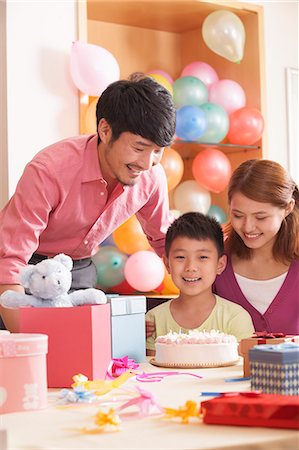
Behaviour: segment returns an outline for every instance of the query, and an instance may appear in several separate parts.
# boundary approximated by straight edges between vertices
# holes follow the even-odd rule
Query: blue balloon
[[[219,207],[216,205],[211,205],[211,206],[208,211],[208,216],[213,217],[221,224],[223,224],[227,222],[227,218],[226,214],[223,209]]]
[[[207,121],[206,116],[204,112],[201,107],[188,105],[181,108],[177,110],[176,121],[176,135],[181,139],[188,141],[195,141],[201,137],[205,132],[207,128]]]

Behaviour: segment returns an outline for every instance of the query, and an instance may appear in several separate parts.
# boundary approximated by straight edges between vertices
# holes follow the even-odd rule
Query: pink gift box
[[[73,382],[72,377],[80,372],[90,379],[104,379],[111,359],[111,328],[110,307],[109,303],[101,305],[88,305],[65,308],[44,308],[24,307],[20,308],[20,332],[43,333],[49,336],[49,347],[47,363],[48,377],[48,387],[54,388],[69,387]]]
[[[0,363],[1,367],[0,374],[0,413],[6,413],[20,411],[38,410],[47,407],[47,380],[46,357],[48,346],[48,336],[40,334],[6,334],[0,334]]]

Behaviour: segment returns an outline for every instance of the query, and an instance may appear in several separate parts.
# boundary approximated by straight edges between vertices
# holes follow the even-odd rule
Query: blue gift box
[[[112,358],[120,358],[127,356],[137,362],[143,362],[146,360],[145,345],[145,323],[146,301],[146,297],[141,295],[111,295],[107,294],[107,299],[111,307],[111,328],[112,350]]]
[[[299,395],[299,345],[292,343],[283,343],[276,345],[258,345],[249,350],[249,355],[251,378],[251,390],[262,390],[262,393],[288,395]]]

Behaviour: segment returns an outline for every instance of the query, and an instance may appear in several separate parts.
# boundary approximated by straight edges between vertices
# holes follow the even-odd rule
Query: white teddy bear
[[[67,294],[71,286],[72,278],[71,271],[74,263],[70,257],[62,253],[50,259],[46,259],[35,265],[29,265],[20,270],[20,280],[23,287],[29,289],[32,295],[9,290],[3,293],[0,297],[0,304],[5,307],[10,308],[17,308],[23,306],[46,307],[68,307],[86,304],[103,304],[107,302],[106,296],[103,291],[91,288],[79,290]]]

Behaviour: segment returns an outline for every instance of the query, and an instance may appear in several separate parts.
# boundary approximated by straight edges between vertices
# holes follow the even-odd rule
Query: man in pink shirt
[[[121,80],[112,84],[102,93],[97,106],[97,135],[85,135],[64,140],[50,146],[41,151],[28,163],[12,197],[0,214],[0,294],[8,289],[19,291],[23,289],[19,284],[19,270],[29,262],[34,263],[62,252],[71,256],[74,261],[73,288],[91,287],[95,282],[95,269],[90,258],[97,250],[99,244],[135,213],[152,247],[161,256],[163,251],[165,234],[170,223],[167,182],[163,167],[159,164],[164,148],[171,144],[175,130],[175,109],[170,93],[150,78],[142,78],[134,81]],[[18,330],[17,311],[2,308],[1,314],[6,327],[11,330]]]

